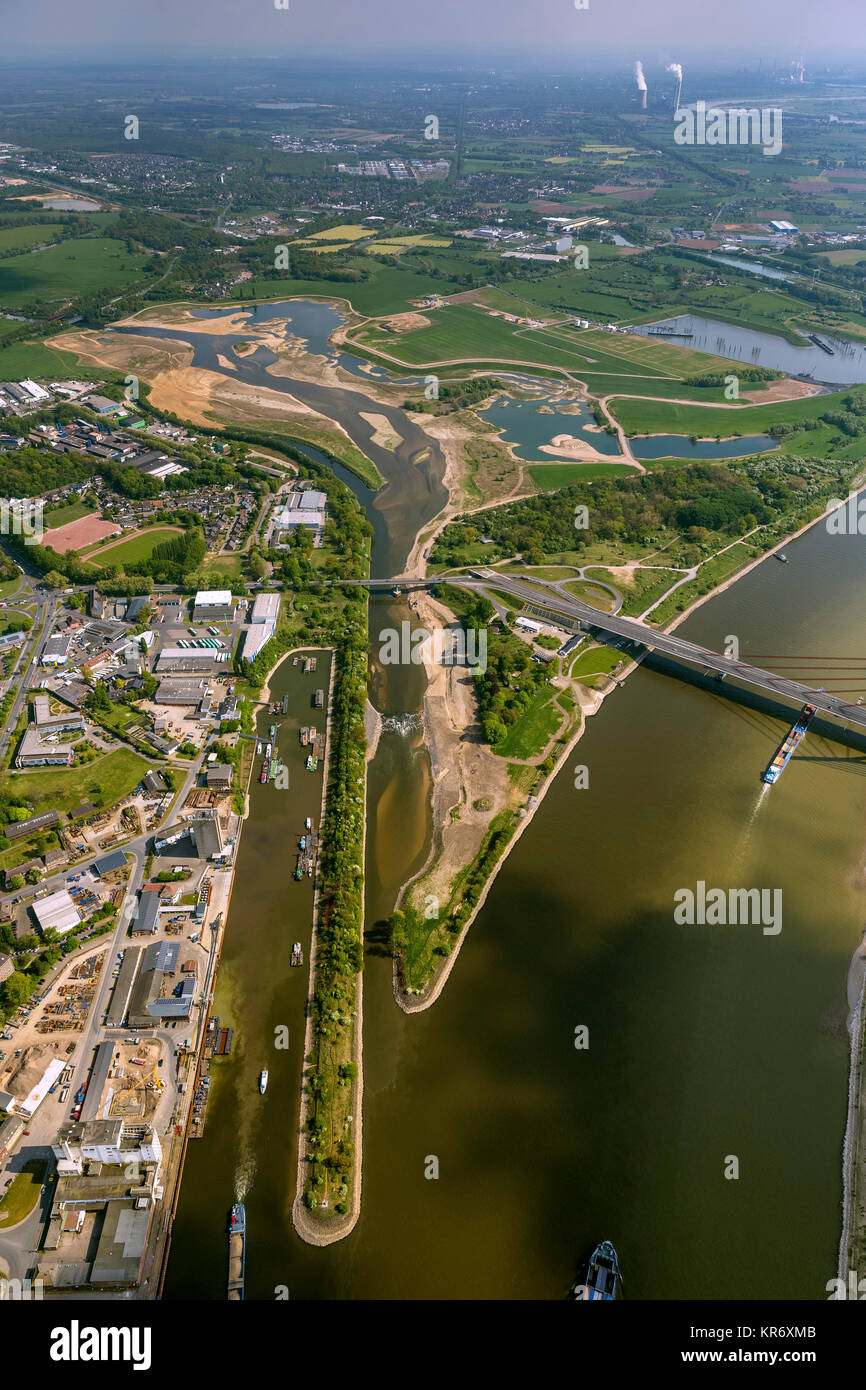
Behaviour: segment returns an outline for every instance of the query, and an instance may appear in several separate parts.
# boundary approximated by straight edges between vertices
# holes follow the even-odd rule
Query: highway
[[[866,707],[844,701],[830,694],[741,661],[732,659],[673,634],[668,635],[637,620],[608,614],[561,592],[554,582],[535,580],[530,584],[499,572],[478,570],[472,572],[479,577],[467,579],[451,575],[447,582],[482,593],[491,586],[513,595],[518,600],[579,623],[584,630],[591,628],[623,638],[649,649],[690,663],[801,704],[808,702],[827,714],[866,731]]]

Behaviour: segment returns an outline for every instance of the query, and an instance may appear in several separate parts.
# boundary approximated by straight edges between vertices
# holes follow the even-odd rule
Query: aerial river
[[[396,1008],[381,927],[401,882],[426,856],[428,767],[420,734],[418,670],[374,664],[372,694],[387,726],[370,771],[367,855],[367,951],[364,984],[364,1174],[361,1218],[349,1239],[324,1250],[304,1246],[291,1227],[304,992],[287,967],[291,939],[309,940],[309,900],[287,871],[302,804],[252,784],[215,1005],[237,1020],[237,1054],[220,1064],[204,1138],[190,1144],[165,1289],[167,1299],[225,1297],[226,1209],[239,1197],[247,1202],[247,1298],[442,1298],[563,1298],[587,1253],[603,1237],[618,1246],[627,1298],[822,1299],[837,1256],[847,1079],[846,974],[865,916],[866,757],[819,730],[812,731],[776,787],[764,790],[759,776],[789,724],[773,709],[642,667],[607,699],[502,869],[438,1003],[411,1018]],[[830,536],[819,526],[788,547],[789,565],[769,560],[691,616],[680,634],[719,649],[734,634],[746,659],[769,665],[785,654],[796,659],[789,673],[857,698],[866,680],[825,659],[856,656],[862,631],[862,539]],[[375,573],[398,572],[415,529],[441,505],[436,466],[413,466],[408,455],[375,462],[404,489],[402,510],[380,502],[345,474],[375,521]],[[673,894],[702,880],[709,886],[782,889],[783,930],[766,936],[759,926],[678,926]],[[274,698],[289,691],[290,721],[306,723],[307,686],[289,660],[271,681]],[[291,1046],[261,1101],[254,1080],[278,1023],[290,1028]],[[384,599],[371,605],[371,638],[402,615],[401,605]],[[589,788],[574,789],[576,764],[589,768]],[[589,1049],[574,1047],[579,1026],[589,1027]],[[439,1178],[424,1178],[432,1155],[439,1159]]]

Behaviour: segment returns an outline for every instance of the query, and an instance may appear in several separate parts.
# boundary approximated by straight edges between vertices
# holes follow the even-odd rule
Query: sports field
[[[106,521],[94,514],[89,514],[46,531],[42,544],[52,547],[58,554],[64,554],[70,551],[79,551],[87,546],[117,534],[121,529],[117,523]]]
[[[130,534],[126,539],[103,546],[89,553],[86,558],[89,564],[99,565],[103,563],[120,566],[148,558],[156,546],[176,535],[182,534],[182,527],[156,527]]]

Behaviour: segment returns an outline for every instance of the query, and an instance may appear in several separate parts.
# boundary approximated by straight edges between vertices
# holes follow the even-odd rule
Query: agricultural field
[[[395,254],[405,250],[420,248],[445,248],[451,246],[451,239],[445,239],[423,234],[374,241],[364,248],[367,253]]]
[[[300,245],[306,245],[311,242],[332,241],[350,243],[357,240],[374,235],[374,230],[359,224],[345,224],[314,233],[295,244]]]

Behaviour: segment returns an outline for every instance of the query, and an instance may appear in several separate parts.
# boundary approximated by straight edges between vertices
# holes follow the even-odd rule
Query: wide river
[[[605,1237],[618,1246],[627,1298],[819,1299],[836,1268],[847,1079],[846,973],[863,926],[866,763],[862,754],[814,730],[775,788],[763,790],[760,774],[788,726],[782,714],[642,667],[605,702],[500,873],[439,1002],[412,1018],[396,1008],[380,928],[403,878],[423,861],[429,832],[425,798],[430,773],[416,716],[421,696],[416,671],[373,665],[373,695],[388,729],[370,769],[367,857],[367,955],[364,979],[364,1171],[362,1215],[350,1239],[324,1250],[304,1246],[291,1229],[304,990],[287,961],[292,939],[309,940],[309,892],[289,878],[308,774],[291,769],[293,793],[252,786],[217,992],[217,1011],[237,1026],[235,1053],[217,1066],[205,1138],[190,1144],[165,1289],[168,1299],[225,1297],[226,1209],[240,1195],[248,1204],[247,1298],[270,1299],[282,1288],[293,1298],[563,1298],[589,1248]],[[828,661],[859,651],[863,542],[815,529],[788,547],[789,565],[768,561],[694,614],[681,633],[718,649],[735,634],[745,658],[770,665],[786,655],[797,659],[789,672],[840,692],[865,690],[864,678]],[[677,926],[673,894],[702,880],[710,886],[782,889],[783,929],[771,937],[756,926]],[[406,551],[407,517],[352,482],[376,524],[376,573]],[[437,506],[437,474],[393,457],[413,525]],[[290,695],[289,725],[307,721],[309,683],[289,661],[279,668],[271,689]],[[371,606],[372,647],[382,626],[404,616],[402,606],[383,600]],[[274,1062],[273,1029],[289,1026],[292,1049]],[[264,1064],[272,1069],[268,1094],[260,1100],[254,1080]],[[589,768],[589,788],[575,790],[575,764]],[[574,1047],[579,1026],[589,1027],[589,1049]],[[424,1178],[432,1155],[439,1159],[439,1179]]]

